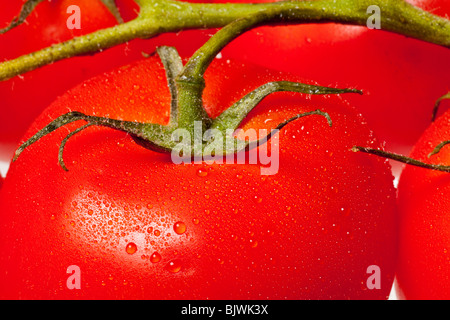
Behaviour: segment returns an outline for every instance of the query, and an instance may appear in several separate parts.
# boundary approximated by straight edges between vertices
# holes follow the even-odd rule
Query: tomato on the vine
[[[409,153],[410,149],[430,122],[430,113],[436,100],[450,90],[450,54],[449,49],[380,30],[370,30],[364,27],[327,23],[284,26],[272,26],[260,27],[245,33],[228,45],[222,52],[222,57],[246,61],[279,70],[297,74],[302,77],[316,81],[325,86],[334,85],[357,88],[365,92],[364,96],[354,96],[347,98],[362,113],[381,140],[386,141],[386,149],[401,153]],[[450,2],[446,0],[406,0],[411,3],[440,16],[446,17],[450,16]],[[246,2],[246,0],[214,0],[210,2]],[[273,2],[273,0],[259,0],[255,2]]]
[[[9,161],[20,139],[34,119],[57,97],[80,82],[91,77],[141,58],[142,52],[149,53],[154,52],[156,45],[164,44],[169,45],[176,45],[179,51],[184,54],[191,54],[207,40],[207,35],[195,30],[185,32],[181,34],[164,34],[155,39],[145,40],[137,39],[126,44],[117,46],[91,56],[75,57],[51,64],[6,81],[0,82],[0,94],[2,98],[0,103],[2,119],[6,119],[0,127],[0,159]],[[40,2],[24,23],[0,35],[0,62],[18,57],[73,38],[116,25],[118,21],[103,4],[100,0],[54,0]],[[22,1],[9,1],[1,5],[0,16],[0,28],[6,27],[19,13],[24,1]],[[136,16],[137,4],[132,0],[120,0],[116,3],[126,22]],[[77,5],[80,9],[81,28],[68,29],[67,21],[73,13],[67,13],[67,8],[72,5]]]
[[[397,288],[398,296],[403,299],[450,299],[450,284],[448,280],[450,273],[450,223],[448,217],[450,213],[450,174],[416,167],[408,166],[403,170],[399,183],[398,192],[400,216],[399,241],[399,265],[397,273]],[[431,163],[448,165],[450,161],[450,152],[448,147],[444,146],[438,154],[428,157],[435,147],[450,138],[450,111],[447,111],[432,124],[424,133],[415,146],[411,154],[412,158]]]
[[[353,145],[380,145],[363,119],[339,95],[315,96],[296,93],[279,92],[268,96],[251,113],[242,125],[243,129],[270,129],[294,115],[319,108],[329,114],[334,123],[331,128],[323,117],[313,116],[294,121],[278,133],[279,167],[277,174],[264,176],[260,172],[261,164],[174,164],[168,154],[158,153],[142,148],[126,133],[103,127],[91,127],[73,136],[66,146],[64,156],[69,172],[62,170],[57,161],[58,146],[68,133],[82,124],[74,123],[45,136],[25,150],[11,166],[0,195],[0,298],[117,299],[387,299],[394,277],[396,258],[396,201],[392,174],[385,160],[350,151]],[[26,134],[28,138],[61,114],[72,111],[118,119],[166,124],[169,118],[170,96],[161,61],[154,56],[84,82],[57,99],[34,123]],[[206,72],[205,109],[211,117],[215,117],[248,92],[268,82],[278,80],[301,81],[299,77],[270,71],[256,66],[215,59]],[[75,268],[79,270],[79,289],[71,287]]]

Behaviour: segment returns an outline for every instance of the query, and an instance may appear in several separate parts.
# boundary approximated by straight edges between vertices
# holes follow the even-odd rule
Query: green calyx
[[[57,118],[19,147],[13,160],[16,160],[27,147],[36,142],[42,137],[67,124],[81,120],[88,123],[68,135],[62,142],[59,154],[59,161],[63,169],[67,170],[63,157],[64,146],[72,136],[93,125],[108,127],[129,133],[138,144],[154,151],[166,153],[175,153],[182,158],[193,158],[213,156],[223,156],[251,149],[267,141],[279,130],[289,123],[302,117],[312,115],[320,115],[325,117],[331,127],[332,123],[328,114],[319,110],[312,111],[297,115],[281,123],[266,136],[261,138],[257,141],[242,141],[234,137],[233,134],[250,111],[255,107],[267,96],[275,92],[288,91],[309,94],[321,94],[362,93],[358,90],[352,89],[340,89],[317,86],[285,81],[270,82],[256,89],[239,100],[215,119],[210,118],[204,109],[202,96],[205,86],[204,73],[213,59],[227,43],[249,28],[258,25],[263,19],[251,17],[237,20],[224,28],[215,35],[202,47],[194,54],[184,66],[175,48],[162,46],[158,48],[157,52],[165,68],[167,81],[171,96],[171,112],[169,124],[165,126],[156,124],[125,121],[87,115],[77,112],[70,112]]]
[[[450,92],[448,92],[448,93],[444,95],[437,99],[433,109],[432,117],[432,121],[434,122],[437,116],[437,114],[439,110],[440,105],[443,100],[450,99]]]
[[[225,155],[251,149],[270,139],[276,132],[289,123],[304,116],[323,115],[331,126],[331,120],[328,114],[319,110],[299,114],[281,123],[265,137],[253,142],[236,140],[233,134],[250,111],[270,93],[286,91],[314,94],[362,93],[358,90],[329,88],[285,81],[267,83],[243,97],[215,119],[211,119],[204,110],[202,97],[205,86],[204,73],[211,62],[225,45],[247,30],[262,25],[334,22],[348,24],[366,26],[369,17],[367,9],[374,6],[380,9],[380,23],[381,29],[450,48],[450,21],[419,9],[402,0],[347,0],[283,1],[271,3],[245,4],[218,4],[190,3],[171,0],[136,0],[140,7],[139,17],[123,24],[113,0],[102,0],[121,23],[113,28],[100,30],[0,64],[0,82],[62,59],[97,52],[137,38],[150,38],[165,32],[174,32],[195,28],[213,28],[222,27],[184,66],[175,48],[160,47],[157,52],[163,63],[171,96],[171,112],[169,125],[165,126],[149,123],[123,121],[87,115],[77,112],[71,112],[57,118],[18,148],[13,161],[29,146],[44,136],[69,123],[82,120],[87,123],[71,133],[62,141],[59,153],[59,160],[62,167],[67,170],[63,160],[64,147],[69,139],[90,126],[104,126],[129,133],[138,144],[157,152],[170,153],[177,152],[187,158],[208,155]],[[410,164],[441,171],[449,172],[449,166],[427,164],[406,157],[364,147],[354,147],[352,151],[369,153]],[[41,0],[27,0],[18,18],[0,32],[3,33],[20,24]],[[438,145],[432,154],[439,152],[449,141]],[[437,103],[432,117],[436,115],[439,102],[449,96],[444,96]],[[223,137],[228,137],[231,143],[224,143]],[[208,132],[207,136],[197,133]]]
[[[450,166],[439,164],[432,164],[417,160],[412,158],[382,150],[365,147],[355,146],[352,149],[352,151],[357,152],[361,152],[365,153],[370,154],[384,158],[394,160],[405,164],[423,168],[443,172],[450,173]],[[436,146],[434,150],[428,155],[429,158],[434,155],[440,152],[442,148],[446,145],[450,143],[450,141],[445,141]]]
[[[29,0],[24,3],[24,4],[18,16],[14,18],[8,26],[4,28],[0,29],[0,34],[1,34],[5,33],[23,23],[26,19],[32,12],[37,5],[44,0]]]
[[[382,150],[365,147],[358,146],[354,146],[351,151],[357,152],[361,152],[374,155],[388,159],[394,160],[405,164],[423,168],[438,171],[450,173],[450,166],[445,165],[441,164],[432,164],[417,160],[406,156],[393,153]],[[438,112],[439,106],[442,101],[446,99],[450,99],[450,92],[437,99],[436,103],[435,103],[432,115],[432,121],[435,121]],[[444,147],[450,144],[450,140],[447,140],[440,143],[428,154],[428,158],[430,158],[437,154],[441,152]]]
[[[299,114],[279,124],[266,136],[256,141],[243,141],[235,138],[233,134],[250,111],[271,93],[283,91],[298,92],[308,94],[327,94],[360,93],[360,91],[352,89],[337,89],[285,81],[267,83],[243,97],[215,119],[211,119],[204,110],[201,98],[204,86],[195,81],[199,79],[185,77],[184,69],[180,69],[181,60],[174,47],[160,47],[157,51],[162,61],[166,71],[167,82],[171,93],[171,114],[169,124],[165,126],[156,124],[117,120],[108,118],[92,116],[75,111],[62,115],[50,123],[18,148],[13,159],[14,162],[26,148],[35,143],[44,136],[70,123],[82,120],[87,123],[67,135],[61,144],[58,157],[61,167],[67,171],[63,158],[64,147],[70,138],[91,126],[102,126],[129,133],[139,145],[156,152],[169,153],[177,152],[182,158],[195,158],[200,157],[205,159],[209,156],[222,156],[252,149],[266,142],[275,134],[287,124],[305,116],[318,115],[325,117],[331,127],[332,121],[328,114],[319,110],[312,111]],[[226,142],[224,137],[230,142]]]

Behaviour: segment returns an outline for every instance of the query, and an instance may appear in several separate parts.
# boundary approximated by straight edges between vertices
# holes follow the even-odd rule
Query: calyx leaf
[[[14,18],[8,26],[2,29],[0,29],[0,34],[3,34],[16,27],[23,23],[26,19],[33,11],[38,4],[45,0],[27,0],[24,4],[18,16]]]

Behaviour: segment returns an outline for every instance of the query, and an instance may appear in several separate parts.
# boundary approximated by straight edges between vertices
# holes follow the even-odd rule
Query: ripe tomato
[[[0,196],[0,298],[65,299],[343,299],[384,299],[389,295],[394,276],[396,255],[396,201],[392,174],[385,160],[349,151],[354,144],[379,146],[366,124],[339,96],[313,96],[283,92],[270,95],[261,102],[242,125],[243,129],[270,129],[293,115],[319,108],[329,113],[334,122],[331,129],[324,118],[313,116],[291,123],[279,133],[279,170],[275,175],[261,176],[259,164],[193,164],[175,165],[168,154],[155,153],[141,147],[127,134],[107,128],[91,127],[73,137],[66,146],[65,159],[69,172],[63,171],[57,161],[58,145],[67,133],[81,124],[75,123],[47,135],[31,146],[11,165]],[[56,100],[32,125],[25,138],[29,137],[58,116],[71,110],[126,120],[137,120],[165,124],[169,120],[170,96],[162,65],[157,57],[151,57],[84,82]],[[254,66],[215,59],[206,72],[205,107],[210,116],[215,117],[244,94],[269,81],[282,80],[299,81],[299,77],[281,74]],[[80,289],[68,289],[67,281],[78,266]],[[379,272],[371,274],[373,266],[379,267]],[[376,282],[382,286],[378,289],[370,286]]]
[[[222,52],[223,57],[237,59],[300,75],[305,78],[314,80],[325,86],[334,85],[341,87],[353,87],[363,90],[364,96],[352,96],[348,99],[365,117],[373,129],[377,132],[380,139],[386,141],[386,150],[408,154],[412,146],[429,124],[433,106],[436,100],[450,90],[450,51],[445,48],[379,30],[370,30],[365,27],[331,24],[312,24],[292,26],[280,26],[260,27],[244,34],[228,45]],[[446,0],[407,0],[410,2],[438,15],[446,16],[450,15],[450,2]],[[215,0],[214,2],[245,2],[245,0]],[[271,2],[274,0],[258,0],[255,2]],[[396,169],[401,169],[400,165],[395,164]]]
[[[450,194],[450,174],[409,166],[404,169],[399,182],[398,193],[400,214],[399,247],[399,265],[397,275],[397,288],[398,296],[403,299],[450,299],[450,284],[448,280],[450,273],[449,247],[450,243],[450,224],[448,218],[450,211],[450,203],[448,195]],[[437,144],[448,140],[450,133],[450,111],[447,112],[428,128],[419,140],[411,153],[411,157],[427,162],[448,165],[450,161],[450,151],[447,145],[440,152],[429,159],[428,155]]]
[[[176,45],[181,53],[190,54],[202,45],[208,36],[199,31],[188,31],[181,34],[166,34],[151,40],[136,40],[129,43],[112,48],[91,56],[77,57],[57,62],[4,82],[0,82],[1,110],[2,122],[0,128],[0,159],[9,161],[20,139],[35,117],[58,96],[83,80],[111,69],[141,58],[143,52],[150,53],[154,51],[157,44]],[[0,34],[0,61],[12,59],[72,38],[116,25],[117,21],[100,0],[53,0],[40,3],[24,23],[4,34]],[[7,26],[12,19],[17,16],[24,1],[9,1],[0,6],[0,28]],[[80,7],[81,29],[67,29],[67,19],[72,15],[67,13],[67,8],[71,5],[76,5]],[[135,17],[137,6],[133,0],[118,0],[118,6],[126,21]]]

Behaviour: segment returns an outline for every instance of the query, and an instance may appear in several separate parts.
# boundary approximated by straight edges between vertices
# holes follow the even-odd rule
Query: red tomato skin
[[[330,24],[316,24],[260,27],[245,33],[229,44],[222,52],[223,58],[232,58],[291,73],[316,81],[324,86],[335,85],[360,89],[364,92],[364,96],[354,96],[347,98],[363,115],[381,140],[386,141],[386,149],[403,154],[409,154],[411,148],[429,124],[434,103],[441,96],[450,90],[450,54],[449,49],[380,30],[370,30],[365,27]],[[409,2],[445,18],[450,15],[450,2],[446,0],[409,0]],[[392,161],[395,171],[401,171],[401,166]],[[245,2],[245,0],[226,1],[218,0],[213,2]],[[257,2],[274,2],[269,0],[258,0]]]
[[[6,119],[0,127],[0,160],[9,161],[18,143],[28,127],[43,110],[60,95],[84,80],[112,69],[142,58],[142,52],[153,53],[157,45],[176,45],[181,54],[190,55],[205,42],[209,35],[201,31],[193,30],[177,34],[165,34],[154,39],[146,40],[137,39],[92,55],[65,59],[0,83],[0,88],[2,119]],[[57,1],[53,0],[41,2],[23,24],[0,36],[0,61],[12,59],[76,37],[94,32],[98,30],[115,26],[117,21],[100,0],[70,0]],[[19,13],[22,3],[18,1],[11,1],[0,6],[0,27],[4,27]],[[66,12],[69,5],[76,5],[80,7],[81,29],[68,29],[66,23],[71,14]],[[126,22],[136,16],[137,4],[132,0],[121,0],[117,2]]]
[[[306,118],[291,124],[280,132],[280,166],[277,175],[261,176],[259,165],[220,164],[196,164],[174,165],[168,155],[154,153],[139,146],[126,134],[105,128],[91,128],[73,137],[67,144],[64,155],[69,172],[63,171],[57,161],[58,145],[65,135],[80,124],[60,129],[31,146],[12,164],[0,196],[0,298],[13,299],[339,299],[387,299],[393,281],[396,259],[396,202],[392,175],[386,162],[381,159],[348,151],[355,144],[378,145],[367,125],[341,97],[278,93],[268,97],[251,113],[252,119],[244,121],[243,128],[270,128],[295,114],[320,108],[329,112],[335,123],[331,129],[320,116]],[[144,120],[163,124],[168,121],[169,95],[161,63],[155,56],[81,84],[58,99],[36,121],[27,133],[26,138],[46,125],[50,119],[71,110],[129,120]],[[206,73],[205,103],[208,112],[213,118],[244,94],[269,81],[299,79],[249,65],[230,63],[216,59]],[[81,289],[68,290],[66,269],[73,264],[81,269]],[[366,282],[370,275],[366,270],[372,264],[381,268],[381,289],[368,289]],[[179,235],[173,227],[178,222],[183,222],[187,229]]]
[[[417,299],[446,300],[450,299],[450,284],[448,280],[450,273],[450,263],[448,250],[450,243],[450,223],[448,217],[450,213],[450,201],[448,196],[450,192],[450,174],[415,167],[407,166],[401,175],[398,188],[398,194],[400,215],[399,240],[399,265],[397,273],[397,291],[400,299]],[[449,165],[450,161],[450,155],[449,148],[444,147],[439,154],[433,156],[429,160],[428,155],[440,142],[448,140],[450,133],[450,110],[440,117],[426,130],[413,149],[411,157],[432,163]]]

